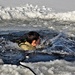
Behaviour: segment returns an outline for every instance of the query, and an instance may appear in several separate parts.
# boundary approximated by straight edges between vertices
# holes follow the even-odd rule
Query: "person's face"
[[[35,47],[40,44],[40,40],[41,42],[40,38],[36,41],[37,40],[33,40],[32,45],[32,46],[36,46]]]

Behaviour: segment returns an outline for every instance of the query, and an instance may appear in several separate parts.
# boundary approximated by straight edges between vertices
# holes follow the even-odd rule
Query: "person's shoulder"
[[[26,44],[24,43],[20,43],[19,46],[20,47]]]
[[[33,50],[37,49],[30,44],[31,43],[26,42],[24,43],[20,43],[19,46],[21,49],[26,50]]]
[[[25,50],[29,50],[29,48],[25,43],[21,43],[20,46],[21,49]]]

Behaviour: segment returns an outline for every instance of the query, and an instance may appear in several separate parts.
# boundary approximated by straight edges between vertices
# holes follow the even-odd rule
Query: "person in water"
[[[36,50],[36,46],[40,44],[40,37],[39,33],[38,33],[34,31],[29,31],[31,32],[27,33],[26,37],[26,41],[19,44],[20,48],[23,50]]]

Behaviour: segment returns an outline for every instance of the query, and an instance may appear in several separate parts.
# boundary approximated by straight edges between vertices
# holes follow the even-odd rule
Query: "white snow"
[[[64,60],[53,60],[55,61],[45,62],[31,63],[25,63],[21,62],[21,64],[22,64],[29,67],[38,75],[75,75],[75,62],[71,63],[72,62],[68,62]],[[19,66],[15,65],[12,65],[8,64],[10,65],[4,64],[5,65],[0,65],[0,75],[36,75],[32,73],[34,72],[31,71],[27,68],[20,65]]]
[[[0,75],[34,75],[30,70],[21,66],[12,65],[8,64],[10,65],[3,64],[5,65],[0,65]]]
[[[32,69],[34,70],[32,71],[34,71],[38,74],[36,75],[41,75],[41,73],[44,75],[74,75],[75,73],[75,64],[74,66],[75,62],[71,63],[64,60],[53,60],[55,61],[45,62],[31,63],[22,63],[21,61],[21,64],[28,66]]]
[[[54,11],[50,8],[46,8],[48,7],[42,6],[40,9],[37,5],[35,6],[34,6],[30,4],[31,5],[27,4],[25,6],[21,7],[13,7],[15,8],[8,7],[4,8],[6,7],[0,7],[0,20],[15,20],[16,19],[25,20],[29,18],[34,18],[47,19],[53,19],[67,21],[75,21],[75,11],[61,13],[57,13],[53,12]]]

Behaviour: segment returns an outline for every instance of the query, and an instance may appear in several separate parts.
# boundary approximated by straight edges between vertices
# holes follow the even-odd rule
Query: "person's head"
[[[39,33],[38,33],[34,31],[29,31],[31,32],[27,33],[26,41],[29,42],[32,46],[36,46],[40,44],[40,37]]]

